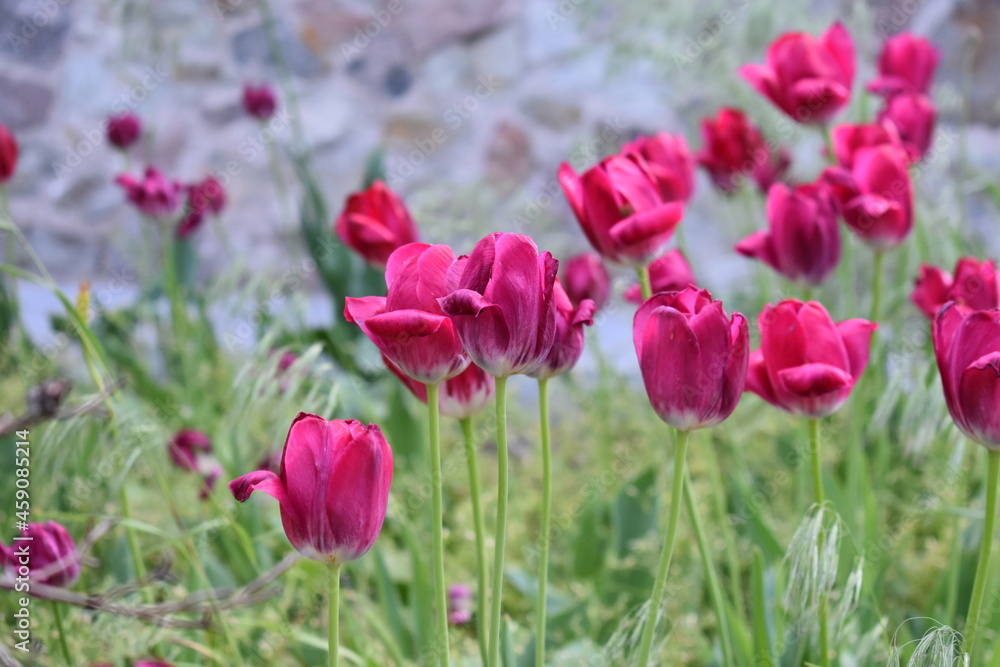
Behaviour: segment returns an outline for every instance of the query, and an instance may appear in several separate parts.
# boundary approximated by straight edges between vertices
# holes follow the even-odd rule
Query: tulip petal
[[[610,230],[610,235],[615,242],[626,246],[645,245],[651,246],[643,254],[655,254],[659,250],[658,245],[666,243],[670,235],[680,222],[683,216],[684,206],[682,202],[668,202],[649,210],[628,217],[612,226]]]
[[[841,22],[837,21],[831,26],[821,38],[821,42],[839,66],[841,74],[841,82],[846,88],[850,88],[855,76],[855,50],[853,40],[850,34]]]
[[[665,422],[681,430],[686,430],[699,423],[701,416],[698,409],[704,401],[706,392],[703,378],[701,349],[697,337],[690,327],[686,316],[673,308],[662,306],[654,308],[648,315],[643,331],[635,334],[642,337],[640,365],[647,393],[653,408]]]
[[[569,163],[563,161],[558,170],[558,180],[566,198],[578,220],[582,223],[585,218],[584,207],[584,197],[582,184],[580,178]]]
[[[958,396],[962,409],[962,423],[958,425],[978,442],[991,449],[1000,449],[1000,351],[992,351],[975,360],[961,373]]]
[[[742,255],[762,261],[777,271],[781,271],[777,256],[774,250],[771,235],[768,231],[761,230],[754,233],[737,243],[735,250]]]
[[[849,361],[848,371],[856,382],[868,365],[870,354],[870,343],[873,332],[877,329],[878,325],[867,320],[856,318],[838,323],[836,327],[847,353]]]
[[[229,482],[229,490],[238,502],[244,502],[249,498],[253,491],[260,491],[270,495],[281,503],[287,502],[288,498],[285,487],[275,473],[265,470],[259,470],[244,475]]]
[[[762,350],[758,349],[750,354],[746,380],[745,390],[756,394],[769,403],[776,406],[785,408],[780,402],[772,385]]]
[[[841,369],[850,374],[850,360],[841,335],[826,309],[819,302],[811,301],[804,304],[798,314],[799,323],[806,334],[805,338],[806,344],[804,361],[824,363]]]
[[[814,398],[852,386],[853,382],[852,376],[844,370],[825,363],[808,363],[801,366],[784,369],[778,372],[779,379],[787,390],[799,396],[810,398]]]
[[[953,278],[949,273],[937,267],[922,264],[920,268],[920,276],[916,279],[914,288],[910,295],[913,302],[926,317],[933,320],[939,310],[948,300],[949,290],[953,283]]]
[[[429,336],[437,332],[449,319],[445,316],[439,315],[416,309],[402,309],[389,311],[375,315],[367,320],[366,325],[371,333],[382,338],[395,339],[404,339]]]
[[[419,256],[432,246],[428,244],[424,243],[408,243],[394,250],[387,261],[385,272],[385,278],[387,286],[391,287],[397,275],[401,274],[403,268],[407,262]]]
[[[345,300],[344,318],[351,323],[356,323],[364,329],[366,325],[365,324],[369,319],[385,311],[386,305],[386,297],[371,296],[362,298],[348,297]]]

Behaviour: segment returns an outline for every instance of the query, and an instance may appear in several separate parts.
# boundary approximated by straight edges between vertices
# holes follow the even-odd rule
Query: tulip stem
[[[829,124],[825,124],[819,127],[822,134],[827,154],[827,159],[830,165],[837,165],[837,160],[832,135],[832,129]]]
[[[67,667],[73,667],[73,661],[68,646],[62,618],[62,612],[59,602],[52,601],[52,606],[56,627],[59,637],[60,648]]]
[[[671,499],[666,535],[661,554],[648,609],[648,613],[642,635],[637,667],[646,667],[649,663],[653,641],[666,586],[666,582],[675,542],[682,502],[682,494],[685,477],[685,466],[689,435],[688,431],[677,431]]]
[[[463,418],[461,422],[465,445],[475,534],[477,561],[477,590],[476,599],[477,609],[476,630],[482,663],[487,664],[486,626],[487,616],[487,570],[484,521],[481,503],[481,494],[477,444],[474,436],[472,418]]]
[[[686,470],[684,482],[684,500],[702,559],[703,568],[708,582],[710,595],[716,612],[723,655],[723,664],[734,665],[726,606],[722,591],[712,558],[708,541],[698,511],[691,483],[690,475]]]
[[[877,323],[880,316],[881,306],[883,269],[885,250],[875,250],[873,267],[874,273],[873,278],[872,303],[869,321]]]
[[[538,580],[538,591],[536,607],[537,621],[535,663],[536,667],[544,666],[546,629],[548,566],[549,560],[552,480],[551,444],[548,399],[548,379],[538,379],[541,434],[543,491],[542,496],[540,535],[540,556]]]
[[[502,606],[503,572],[507,514],[508,488],[508,453],[506,411],[506,377],[496,377],[496,398],[495,399],[497,428],[498,490],[491,603],[489,654],[488,667],[498,667],[500,650],[500,633]]]
[[[443,512],[443,500],[441,466],[439,397],[439,383],[426,383],[429,428],[430,432],[430,447],[433,502],[433,542],[435,596],[437,600],[437,640],[440,657],[439,663],[446,667],[450,663],[448,631],[448,599],[444,563]]]
[[[640,288],[643,301],[647,300],[652,297],[652,289],[649,269],[648,265],[642,265],[636,269],[639,281]]]
[[[988,580],[995,523],[997,511],[997,492],[1000,481],[1000,451],[989,449],[988,454],[988,470],[986,486],[986,496],[985,519],[979,557],[969,609],[966,617],[965,640],[966,650],[973,662],[975,661],[974,649],[983,599]]]
[[[340,580],[342,563],[331,564],[329,572],[328,619],[328,667],[337,667],[339,652],[339,616],[340,594]]]
[[[822,512],[824,501],[824,492],[822,480],[820,449],[820,425],[818,419],[809,419],[809,435],[815,503],[818,511]],[[820,666],[829,667],[829,629],[827,595],[824,590],[819,600],[818,617],[820,641]],[[822,534],[817,538],[822,541]]]

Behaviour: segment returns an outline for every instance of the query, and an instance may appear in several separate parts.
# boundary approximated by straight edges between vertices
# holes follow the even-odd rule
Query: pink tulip
[[[838,203],[841,214],[849,228],[874,249],[885,249],[897,246],[907,238],[913,226],[913,194],[908,168],[908,160],[904,151],[888,145],[882,145],[871,148],[863,148],[856,153],[853,167],[850,171],[840,167],[827,168],[823,174],[823,181],[831,187],[831,191]]]
[[[855,52],[852,38],[842,24],[837,22],[819,39],[805,33],[791,32],[783,34],[768,47],[766,65],[749,64],[740,68],[740,75],[758,91],[794,120],[801,123],[824,123],[846,105],[850,98],[855,71]]]
[[[334,566],[357,559],[369,550],[379,535],[385,516],[393,471],[392,451],[378,426],[363,424],[356,420],[327,420],[312,414],[300,413],[292,423],[283,450],[280,472],[256,471],[230,481],[229,487],[236,500],[244,503],[255,489],[272,496],[279,502],[284,530],[292,546],[305,556]]]
[[[943,308],[935,317],[932,329],[933,344],[948,409],[957,427],[971,439],[989,449],[1000,450],[1000,344],[1000,309],[973,311],[966,307],[952,303]]]
[[[155,218],[168,216],[176,211],[180,203],[181,183],[168,179],[154,167],[147,167],[143,179],[137,179],[129,174],[123,174],[117,177],[116,182],[125,190],[128,200],[139,209],[142,213]]]
[[[656,294],[642,304],[636,313],[633,326],[633,338],[647,394],[656,413],[666,423],[682,431],[710,427],[726,419],[734,410],[743,391],[747,373],[749,349],[748,325],[744,315],[735,312],[728,319],[720,301],[715,301],[707,290],[688,287],[678,292]]]
[[[684,207],[681,201],[664,202],[655,177],[644,159],[634,154],[611,156],[579,176],[567,162],[559,167],[558,178],[564,193],[581,227],[594,249],[609,261],[635,266],[645,265],[662,251],[683,215]]]
[[[599,256],[593,253],[585,253],[569,258],[563,265],[561,281],[566,292],[572,303],[578,307],[585,298],[593,301],[596,309],[600,309],[608,302],[611,287],[609,274]]]
[[[766,210],[769,227],[768,231],[758,231],[738,243],[735,248],[740,254],[763,261],[788,279],[818,286],[834,270],[839,260],[841,248],[840,233],[835,205],[826,187],[821,184],[804,184],[791,188],[779,182],[770,188]]]
[[[141,136],[142,130],[142,124],[140,119],[136,114],[128,112],[108,117],[106,130],[108,142],[117,149],[124,150],[138,141]]]
[[[206,212],[218,215],[224,208],[227,200],[225,191],[218,179],[211,175],[200,181],[187,186],[188,202],[189,209]]]
[[[81,570],[76,545],[67,530],[57,522],[49,521],[42,523],[29,523],[21,532],[21,537],[30,539],[13,541],[10,548],[0,544],[0,567],[15,577],[30,576],[33,583],[62,587],[70,587],[78,580]]]
[[[547,379],[566,373],[576,365],[582,353],[584,345],[584,334],[583,327],[592,325],[595,308],[593,300],[585,299],[576,307],[571,301],[557,278],[554,284],[553,295],[556,308],[556,331],[554,341],[549,353],[541,365],[529,374],[536,379]]]
[[[274,91],[269,85],[262,85],[256,86],[249,84],[245,84],[243,91],[243,95],[242,99],[244,108],[248,114],[261,120],[265,120],[271,117],[277,109],[277,99]]]
[[[926,96],[914,93],[903,93],[888,99],[878,118],[881,123],[892,126],[896,129],[910,160],[914,162],[921,160],[927,153],[933,143],[933,135],[936,119],[936,108]]]
[[[1000,276],[994,261],[979,261],[973,258],[963,258],[958,261],[953,276],[940,268],[928,265],[921,265],[920,274],[911,295],[911,299],[925,316],[932,320],[947,302],[953,301],[972,310],[986,310],[1000,307]]]
[[[735,192],[747,178],[754,180],[762,191],[766,192],[772,184],[782,178],[791,163],[786,149],[775,150],[767,141],[761,132],[742,111],[732,108],[721,108],[715,118],[703,118],[701,124],[703,146],[696,156],[698,163],[707,170],[716,187],[726,194]]]
[[[868,363],[871,337],[877,325],[864,319],[854,319],[834,324],[825,308],[815,300],[806,303],[793,299],[766,306],[758,320],[762,346],[751,354],[746,388],[770,403],[791,413],[817,419],[833,413],[843,405]]]
[[[442,383],[439,395],[439,414],[458,420],[469,418],[476,414],[492,402],[495,394],[495,378],[474,364],[470,364],[462,373]],[[423,404],[427,402],[427,389],[425,384],[414,380],[403,373],[386,356],[382,355],[383,362]]]
[[[649,266],[650,282],[653,293],[680,291],[689,286],[694,286],[696,281],[692,271],[683,253],[678,249],[672,249],[653,261]],[[641,287],[638,283],[629,287],[624,294],[624,298],[631,303],[642,304]]]
[[[939,59],[939,53],[936,47],[929,41],[909,33],[900,33],[887,40],[879,57],[879,77],[868,84],[868,90],[889,97],[902,93],[928,94]]]
[[[633,141],[624,145],[621,152],[625,154],[634,153],[645,159],[647,167],[653,176],[658,187],[663,201],[675,201],[688,202],[694,191],[694,180],[695,164],[683,136],[662,132],[650,137],[640,137]]]
[[[418,235],[416,225],[402,200],[382,181],[375,181],[367,190],[351,194],[346,201],[344,209],[335,223],[336,232],[344,244],[351,248],[371,264],[380,268],[385,266],[390,255],[399,247],[417,241]]]
[[[6,126],[0,123],[0,185],[9,181],[12,177],[15,171],[18,159],[19,147],[17,142],[13,135]]]
[[[559,263],[547,252],[539,253],[536,244],[527,236],[510,233],[493,233],[480,240],[469,257],[458,262],[452,272],[453,292],[439,301],[444,312],[452,318],[464,346],[473,361],[487,372],[498,377],[529,373],[545,362],[554,341],[556,332],[556,311],[553,287]]]
[[[465,352],[454,323],[442,310],[438,300],[449,293],[446,281],[449,268],[455,259],[449,246],[412,243],[400,248],[389,257],[385,275],[388,288],[388,297],[347,298],[344,314],[347,321],[357,324],[373,343],[403,372],[419,382],[436,383],[452,378],[463,371],[469,363],[469,357]]]
[[[849,169],[853,168],[855,155],[860,149],[884,145],[890,145],[903,149],[903,144],[895,125],[890,123],[877,123],[853,124],[841,124],[832,129],[832,140],[836,162],[842,167]]]

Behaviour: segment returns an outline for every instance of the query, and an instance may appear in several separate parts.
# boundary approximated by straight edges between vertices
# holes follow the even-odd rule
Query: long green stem
[[[1000,483],[1000,451],[990,449],[988,453],[988,470],[986,486],[986,496],[985,519],[979,557],[969,609],[966,619],[965,638],[966,650],[975,665],[975,656],[974,651],[983,599],[988,581],[997,508],[997,490]]]
[[[145,570],[141,555],[139,548],[137,536],[134,528],[131,524],[131,513],[129,500],[125,480],[122,480],[119,490],[119,497],[122,508],[122,515],[126,522],[126,536],[133,562],[133,568],[137,581],[143,580],[145,576]]]
[[[450,664],[448,630],[448,598],[444,564],[443,511],[443,500],[441,466],[439,399],[439,383],[426,383],[430,443],[433,509],[433,542],[435,595],[437,604],[436,622],[437,626],[437,641],[440,658],[439,663],[446,667]]]
[[[818,508],[821,512],[824,501],[824,492],[823,488],[820,449],[819,419],[809,419],[809,435],[815,503]],[[825,592],[821,596],[819,604],[818,615],[820,642],[820,666],[829,667],[829,629],[827,596]]]
[[[477,444],[475,440],[471,418],[465,418],[460,421],[464,438],[469,477],[469,483],[475,533],[477,561],[477,588],[476,599],[477,609],[476,630],[482,663],[487,664],[486,624],[487,620],[487,567],[485,541],[485,531],[481,500],[481,494]]]
[[[339,616],[341,563],[337,563],[330,566],[329,575],[328,616],[328,667],[338,667],[339,645]]]
[[[59,637],[60,648],[67,667],[73,667],[73,661],[68,647],[63,623],[61,605],[57,602],[53,601],[52,606],[56,627]]]
[[[702,559],[703,568],[708,581],[709,589],[719,626],[719,632],[725,665],[733,665],[733,652],[729,629],[728,617],[722,591],[713,562],[709,545],[696,505],[689,473],[685,473],[684,483],[684,500]]]
[[[636,269],[639,282],[642,298],[644,301],[648,299],[652,296],[652,290],[649,269],[648,265],[644,265]]]
[[[675,450],[671,503],[665,539],[649,604],[648,614],[642,634],[637,667],[646,667],[649,663],[653,641],[666,586],[666,582],[674,547],[682,502],[682,493],[685,476],[686,454],[690,434],[685,431],[677,431]]]
[[[552,486],[551,445],[548,400],[548,379],[538,379],[541,434],[543,490],[542,497],[540,536],[541,548],[539,566],[537,604],[536,656],[535,663],[536,667],[544,666],[546,626],[547,588],[550,539],[551,501]]]
[[[508,452],[506,414],[506,377],[496,377],[496,398],[495,399],[497,428],[498,484],[498,494],[495,533],[494,561],[491,598],[491,609],[488,666],[498,667],[500,651],[500,633],[502,606],[503,573],[508,497]]]
[[[873,322],[878,322],[881,312],[882,286],[883,278],[882,274],[884,261],[885,251],[881,250],[876,250],[874,256],[873,270],[872,305],[869,320]]]

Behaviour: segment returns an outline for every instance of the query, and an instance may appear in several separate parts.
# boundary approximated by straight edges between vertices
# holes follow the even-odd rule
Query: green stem
[[[1000,451],[989,449],[988,454],[988,470],[986,486],[986,497],[985,518],[978,564],[966,622],[965,635],[966,650],[975,664],[974,650],[982,604],[989,574],[992,547],[997,508],[997,490],[1000,483]]]
[[[878,322],[881,313],[882,283],[882,276],[885,251],[881,250],[875,250],[873,269],[874,270],[873,279],[873,286],[872,291],[873,295],[872,304],[869,320],[873,322]]]
[[[474,436],[472,418],[465,418],[460,422],[464,438],[469,477],[470,493],[475,534],[477,561],[477,609],[476,630],[482,663],[487,664],[486,626],[487,612],[487,567],[485,541],[485,531],[481,500],[480,478],[478,463],[478,451]]]
[[[4,278],[8,286],[9,297],[14,314],[18,312],[18,287],[17,278],[12,275],[8,275]],[[2,216],[13,224],[13,218],[10,210],[8,194],[6,188],[0,184],[0,216]],[[12,267],[15,265],[15,248],[13,234],[9,233],[5,235],[5,257],[6,264]]]
[[[339,645],[339,620],[340,588],[341,562],[330,565],[329,574],[328,619],[328,667],[338,667]]]
[[[430,443],[433,509],[433,543],[435,596],[437,603],[436,621],[437,625],[437,643],[440,654],[440,664],[446,667],[449,663],[448,614],[448,598],[444,564],[443,511],[443,499],[441,465],[439,398],[439,383],[426,383]]]
[[[764,573],[764,562],[761,550],[755,546],[751,571],[751,594],[753,611],[754,663],[755,667],[774,667],[774,658],[769,636],[767,620],[767,607],[765,594]]]
[[[639,281],[641,292],[641,296],[644,301],[652,297],[652,290],[649,269],[648,265],[644,265],[636,269]]]
[[[145,570],[139,548],[137,536],[133,527],[130,523],[132,518],[125,480],[122,480],[119,490],[120,501],[122,508],[122,515],[126,521],[126,535],[133,562],[133,568],[137,581],[143,580],[145,576]]]
[[[549,560],[552,480],[551,449],[548,397],[548,379],[538,379],[540,420],[541,426],[542,467],[543,486],[540,533],[541,547],[538,580],[536,644],[535,663],[536,667],[544,666],[545,648],[548,566]]]
[[[73,661],[66,640],[66,636],[63,623],[61,607],[58,602],[52,601],[52,607],[56,626],[59,637],[60,648],[67,667],[73,667]]]
[[[508,453],[506,411],[506,377],[496,377],[496,398],[495,399],[497,428],[498,484],[498,494],[495,533],[494,561],[491,598],[491,607],[488,667],[498,667],[500,651],[500,633],[502,606],[503,572],[508,498]]]
[[[809,435],[813,482],[814,490],[814,498],[817,505],[822,506],[824,499],[820,451],[819,419],[809,419]]]
[[[820,663],[821,667],[830,667],[829,632],[828,607],[827,593],[825,590],[821,595],[818,613],[818,617],[820,637]]]
[[[837,161],[832,136],[832,127],[828,124],[819,126],[823,137],[827,153],[827,157],[829,164],[836,165]]]
[[[637,667],[648,667],[655,631],[665,591],[667,577],[674,547],[682,502],[682,491],[684,486],[686,454],[690,434],[685,431],[677,431],[675,450],[671,503],[665,539],[649,604],[648,614],[642,634]]]
[[[689,473],[685,473],[684,482],[684,500],[701,555],[703,567],[706,575],[713,604],[719,625],[719,632],[723,655],[723,665],[733,665],[733,651],[731,643],[727,613],[721,589],[712,559],[709,544],[696,505]]]

